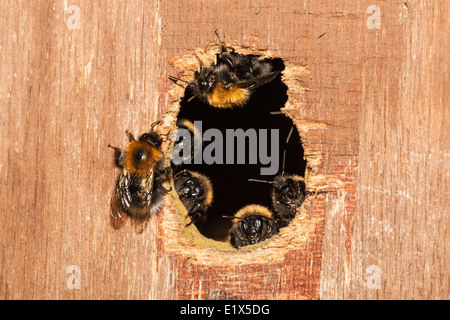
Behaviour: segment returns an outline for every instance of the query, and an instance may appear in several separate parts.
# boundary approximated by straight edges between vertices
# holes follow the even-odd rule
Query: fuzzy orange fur
[[[220,81],[213,89],[212,93],[208,94],[207,99],[209,104],[215,107],[223,108],[227,108],[235,106],[240,106],[244,104],[248,100],[250,93],[248,89],[244,89],[232,84],[230,88],[225,88]]]
[[[255,204],[251,204],[244,207],[238,211],[235,215],[236,218],[243,218],[248,215],[257,214],[264,216],[268,218],[273,219],[273,215],[271,211],[267,208],[264,206],[259,205]],[[238,219],[234,219],[233,223],[237,223]]]
[[[162,159],[163,155],[161,151],[157,148],[145,142],[135,140],[130,142],[127,148],[127,152],[124,163],[124,168],[129,171],[141,176],[147,175],[149,170],[155,165],[155,163]],[[148,157],[145,161],[142,161],[137,167],[133,162],[133,156],[137,149],[143,150],[150,155]]]

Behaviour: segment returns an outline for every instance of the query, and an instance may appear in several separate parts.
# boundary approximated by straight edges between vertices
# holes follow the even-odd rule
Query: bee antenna
[[[242,219],[242,218],[234,216],[223,215],[222,217],[224,218],[231,219]]]
[[[283,157],[282,170],[282,174],[284,177],[285,168],[286,152],[286,148],[283,152]],[[287,145],[289,141],[293,132],[294,126],[291,126],[291,128],[286,139],[286,143]]]
[[[161,120],[158,120],[154,122],[151,126],[151,131],[154,132],[154,127],[162,122]]]
[[[262,180],[254,179],[248,179],[248,181],[257,182],[272,184],[274,183],[271,181]]]
[[[294,126],[291,126],[291,128],[289,132],[286,140],[286,145],[288,143],[293,132]]]
[[[169,136],[169,133],[168,132],[164,134],[159,134],[160,137],[165,137]],[[166,139],[161,139],[161,141],[166,141],[170,140],[171,142],[171,139],[169,138],[164,138]]]
[[[184,80],[180,78],[169,75],[169,79],[175,82],[177,81],[181,81],[186,83],[190,85],[191,83],[191,82]]]
[[[215,31],[214,31],[219,40],[220,42],[221,40],[221,39],[219,35],[217,28]]]
[[[200,66],[200,70],[202,70],[204,66],[202,60],[196,55],[198,54],[194,54],[194,55],[197,59],[199,62]]]
[[[216,28],[215,33],[219,41],[219,44],[221,48],[221,51],[224,52],[226,51],[226,47],[219,34],[217,29]]]

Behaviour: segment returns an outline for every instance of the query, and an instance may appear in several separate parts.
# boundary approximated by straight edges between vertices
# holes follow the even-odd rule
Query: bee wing
[[[256,77],[253,77],[253,78],[249,80],[235,82],[238,87],[245,88],[251,90],[253,90],[263,85],[272,81],[280,72],[280,71],[276,70],[278,71],[271,72],[267,74]]]
[[[128,217],[127,213],[124,210],[120,202],[120,200],[117,192],[117,188],[115,188],[113,192],[113,194],[111,198],[111,205],[110,218],[112,226],[116,229],[118,229],[122,227],[126,218]]]
[[[134,220],[134,225],[135,231],[137,234],[141,234],[146,228],[148,224],[149,218],[149,216],[145,217],[147,218],[137,219]]]
[[[154,170],[155,166],[153,163],[149,168],[147,173],[145,177],[143,178],[142,179],[141,184],[140,193],[139,197],[142,199],[145,204],[145,207],[149,209],[151,208],[152,195],[152,191],[154,182]]]
[[[139,193],[139,197],[143,202],[143,206],[147,212],[142,217],[134,219],[134,226],[136,233],[140,234],[144,231],[148,224],[149,218],[151,214],[151,211],[153,207],[151,202],[152,202],[153,189],[154,185],[154,175],[155,169],[154,171],[155,166],[151,165],[148,171],[146,176],[141,180],[141,187]]]

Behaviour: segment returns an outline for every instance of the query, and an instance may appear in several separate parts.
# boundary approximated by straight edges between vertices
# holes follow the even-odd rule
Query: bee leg
[[[173,176],[174,181],[175,180],[177,180],[185,176],[187,176],[188,173],[186,169],[183,170],[178,172]]]
[[[244,241],[243,236],[239,230],[239,228],[237,227],[235,227],[231,229],[229,234],[229,238],[231,245],[237,249],[238,249],[241,247],[246,245],[246,243]]]
[[[176,174],[177,178],[178,179],[182,177],[185,177],[192,178],[192,174],[188,171],[185,168],[184,170]]]
[[[168,132],[164,134],[159,134],[161,138],[162,143],[163,142],[168,141],[172,141],[171,136],[169,136],[169,132]],[[162,138],[163,137],[165,138]]]
[[[135,139],[135,138],[132,133],[131,133],[127,130],[125,131],[128,136],[129,140],[129,142],[134,141]]]
[[[169,189],[164,188],[163,183],[163,181],[166,179],[162,179],[159,175],[158,177],[155,177],[155,182],[156,182],[160,185],[161,189],[162,189],[167,193],[171,191],[172,189],[172,187],[169,187]],[[166,178],[168,177],[166,176],[165,176]]]
[[[167,177],[171,175],[173,172],[172,168],[169,166],[167,167],[163,170],[163,174]]]
[[[118,168],[123,168],[125,155],[122,154],[122,150],[120,148],[112,146],[113,145],[108,144],[108,148],[109,147],[115,150],[114,154],[114,158],[116,166],[120,167]]]
[[[154,123],[152,123],[151,127],[151,131],[154,132],[154,127],[161,123],[162,121],[163,120],[159,120],[155,121]]]
[[[205,218],[205,211],[201,209],[201,207],[200,203],[195,203],[191,208],[186,216],[186,218],[189,217],[191,218],[191,222],[188,223],[187,226],[200,220]],[[193,209],[198,208],[195,210]]]

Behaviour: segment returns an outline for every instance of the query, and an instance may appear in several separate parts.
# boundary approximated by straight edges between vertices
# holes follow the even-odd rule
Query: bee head
[[[197,178],[196,177],[192,177],[185,181],[181,187],[178,192],[180,196],[185,197],[196,198],[202,196],[204,191],[202,185],[201,181]]]
[[[212,68],[208,68],[205,67],[201,68],[200,72],[196,72],[195,77],[197,86],[199,91],[204,93],[209,92],[213,89],[215,82],[215,76]]]
[[[286,179],[285,183],[281,188],[280,193],[280,197],[287,203],[289,203],[298,196],[298,187],[291,178],[287,178],[289,179]]]
[[[154,131],[154,127],[160,123],[162,122],[159,120],[158,120],[151,125],[151,129],[150,132],[142,134],[139,138],[139,142],[140,141],[146,142],[153,146],[158,148],[160,147],[162,142],[161,137],[161,136]]]
[[[258,241],[261,236],[262,232],[263,222],[261,218],[256,216],[251,216],[244,219],[243,218],[240,222],[243,231],[251,243],[254,243],[259,242]]]
[[[158,147],[162,146],[161,145],[161,139],[159,135],[155,132],[151,131],[152,132],[142,134],[139,138],[139,141],[143,141],[148,143],[153,146]]]
[[[305,186],[304,181],[293,178],[288,177],[284,178],[281,176],[275,179],[274,191],[277,201],[289,206],[297,206],[303,202],[305,193]]]

